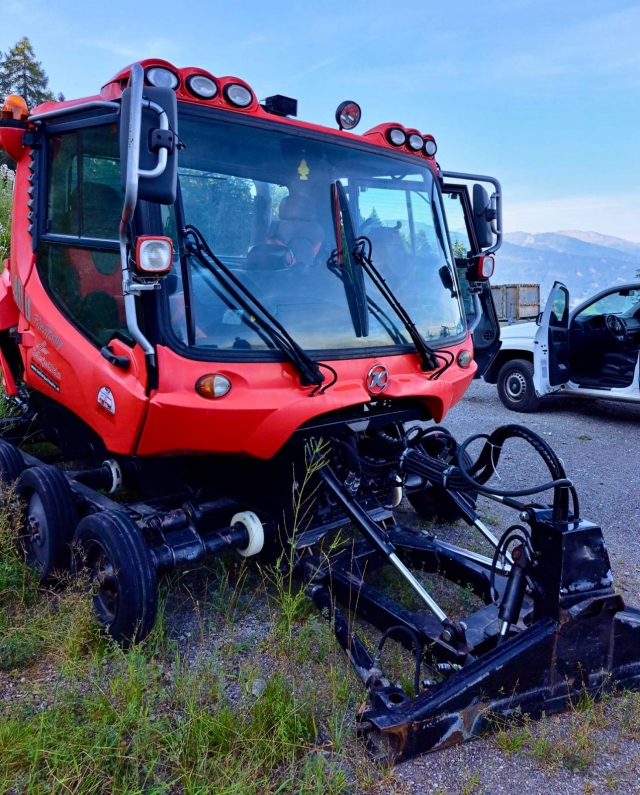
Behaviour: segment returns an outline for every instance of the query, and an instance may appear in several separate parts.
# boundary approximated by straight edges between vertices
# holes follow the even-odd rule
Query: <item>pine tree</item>
[[[13,46],[5,55],[0,57],[0,95],[3,97],[9,94],[18,94],[24,99],[30,109],[46,101],[60,100],[65,99],[61,93],[56,97],[49,87],[49,80],[40,63],[36,60],[33,48],[28,38],[24,37]]]

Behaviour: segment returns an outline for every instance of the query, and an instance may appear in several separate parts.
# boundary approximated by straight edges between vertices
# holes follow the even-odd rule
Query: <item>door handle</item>
[[[101,355],[111,364],[122,369],[128,369],[131,363],[129,358],[127,356],[115,354],[110,346],[104,346],[101,350]]]

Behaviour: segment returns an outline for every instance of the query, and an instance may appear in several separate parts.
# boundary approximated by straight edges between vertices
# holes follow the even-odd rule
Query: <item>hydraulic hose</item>
[[[474,491],[509,498],[531,496],[550,489],[554,489],[553,511],[555,520],[566,520],[568,516],[568,495],[572,494],[573,514],[577,518],[579,514],[578,498],[572,483],[567,477],[563,464],[548,442],[531,430],[519,425],[504,425],[489,434],[477,434],[469,437],[460,446],[446,429],[432,429],[410,441],[412,446],[406,449],[400,457],[400,466],[403,471],[420,476],[453,491],[464,492]],[[505,442],[512,438],[519,438],[531,445],[545,463],[553,479],[543,484],[523,489],[500,489],[485,485],[495,472]],[[454,464],[450,464],[439,458],[428,455],[420,446],[421,441],[436,432],[454,445]],[[477,439],[486,439],[485,444],[476,461],[469,467],[465,462],[465,451]]]

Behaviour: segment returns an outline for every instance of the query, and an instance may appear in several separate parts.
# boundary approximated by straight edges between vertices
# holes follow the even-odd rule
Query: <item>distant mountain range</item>
[[[640,270],[640,244],[594,232],[572,231],[532,234],[524,232],[505,233],[503,245],[496,256],[496,269],[492,284],[530,283],[540,284],[542,305],[555,279],[562,282],[569,288],[572,306],[603,289],[616,284],[640,280],[636,275]]]

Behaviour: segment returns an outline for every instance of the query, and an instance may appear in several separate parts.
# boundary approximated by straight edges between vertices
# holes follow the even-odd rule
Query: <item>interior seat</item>
[[[283,244],[291,249],[298,264],[310,265],[314,260],[324,240],[324,229],[318,222],[314,205],[309,196],[302,193],[292,193],[281,200],[278,212],[279,219],[270,236],[271,241]]]
[[[630,385],[638,359],[638,351],[630,351],[611,352],[603,355],[603,365],[601,371],[604,377],[622,378],[627,380]]]

